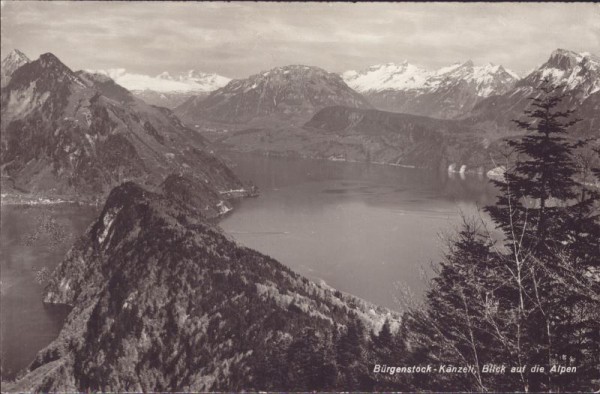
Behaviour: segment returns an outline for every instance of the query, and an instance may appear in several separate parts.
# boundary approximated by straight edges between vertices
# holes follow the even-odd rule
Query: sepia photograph
[[[0,243],[0,380],[2,393],[423,392],[484,393],[600,392],[600,3],[480,2],[26,1],[1,0]]]

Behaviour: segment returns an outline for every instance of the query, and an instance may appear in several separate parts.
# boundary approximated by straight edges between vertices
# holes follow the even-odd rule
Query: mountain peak
[[[276,67],[267,71],[257,74],[257,76],[262,74],[264,76],[268,76],[272,73],[279,73],[294,72],[304,74],[312,72],[327,73],[324,69],[316,66],[310,66],[298,64],[293,65],[288,65],[284,66]]]
[[[2,61],[1,66],[1,86],[3,87],[7,85],[11,78],[13,73],[19,68],[25,64],[29,63],[30,59],[23,53],[17,49],[13,49]]]
[[[565,71],[572,70],[577,66],[586,63],[591,63],[596,65],[600,65],[600,58],[589,52],[578,53],[573,51],[562,49],[558,49],[553,51],[545,65],[545,67],[550,67]]]
[[[600,91],[600,59],[589,53],[578,53],[570,50],[562,49],[557,49],[551,53],[547,61],[539,67],[535,69],[517,85],[520,87],[524,86],[538,88],[548,80],[554,86],[561,86],[563,91],[573,92],[579,101],[585,100],[588,96],[596,92]]]
[[[68,67],[57,57],[53,53],[48,52],[41,55],[35,63],[39,64],[40,67],[44,69],[51,69],[59,73],[70,75],[74,75],[73,71]]]
[[[48,52],[41,54],[39,57],[40,60],[47,61],[60,61],[57,56],[50,52]]]
[[[558,49],[553,51],[549,59],[546,64],[547,67],[551,67],[560,70],[564,70],[564,71],[573,69],[584,57],[575,52],[563,49]]]
[[[13,49],[5,58],[3,62],[6,61],[18,61],[24,63],[26,63],[30,61],[30,60],[24,53],[17,49]]]
[[[565,49],[559,48],[558,48],[551,53],[551,57],[556,56],[562,56],[575,57],[579,56],[579,54],[573,51]]]

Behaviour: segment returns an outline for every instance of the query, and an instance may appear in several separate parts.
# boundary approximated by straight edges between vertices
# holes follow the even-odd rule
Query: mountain
[[[128,180],[135,180],[145,185],[159,186],[169,174],[183,174],[195,181],[209,184],[217,194],[231,190],[239,190],[245,188],[234,174],[217,158],[205,151],[205,140],[195,132],[185,127],[170,110],[148,105],[106,76],[82,71],[75,73],[52,54],[47,53],[15,70],[9,83],[2,91],[0,164],[2,171],[3,194],[8,191],[33,196],[57,197],[66,196],[81,199],[98,199],[116,185]]]
[[[295,156],[340,161],[366,162],[445,170],[449,168],[458,172],[464,165],[463,171],[474,172],[482,172],[491,166],[488,149],[490,142],[458,120],[443,120],[414,115],[339,106],[325,108],[314,115],[312,119],[301,127],[284,127],[276,129],[264,128],[251,128],[226,134],[218,142],[230,148],[242,151],[267,153],[271,155]]]
[[[598,132],[597,126],[600,119],[597,111],[593,111],[598,102],[598,93],[600,89],[600,57],[587,53],[578,53],[562,49],[558,49],[551,54],[547,61],[517,83],[512,89],[501,95],[486,98],[476,105],[469,116],[469,122],[483,128],[500,133],[508,133],[516,131],[512,120],[522,117],[523,112],[530,108],[531,97],[539,97],[542,93],[541,88],[545,80],[552,86],[557,87],[559,93],[564,95],[560,110],[575,110],[573,118],[581,118],[585,121],[573,128],[579,133],[587,134]],[[590,129],[589,125],[593,123],[595,118],[596,129]]]
[[[475,66],[471,60],[462,64],[456,64],[433,71],[427,70],[413,65],[407,62],[397,65],[393,63],[372,66],[362,71],[348,71],[341,74],[348,85],[368,98],[375,107],[382,110],[434,117],[446,119],[459,117],[469,112],[476,103],[489,96],[503,93],[512,88],[518,79],[517,75],[501,66],[489,64],[485,66]]]
[[[117,83],[131,91],[135,96],[140,98],[149,104],[154,105],[161,106],[172,109],[192,96],[206,97],[211,92],[226,85],[231,79],[214,73],[205,73],[194,70],[172,76],[169,72],[164,72],[154,77],[141,74],[129,73],[124,69],[110,69],[108,70],[100,70],[93,72],[107,75]]]
[[[349,85],[361,91],[377,105],[373,95],[402,99],[405,112],[427,112],[428,116],[337,106],[325,108],[315,114],[309,121],[297,126],[281,125],[252,125],[240,130],[220,131],[213,136],[216,142],[236,150],[312,158],[380,163],[444,169],[460,172],[484,172],[492,168],[506,139],[524,134],[511,120],[521,117],[530,107],[530,97],[542,94],[541,86],[546,77],[566,95],[561,109],[575,110],[573,117],[583,119],[570,129],[574,138],[587,137],[598,138],[600,122],[600,83],[598,61],[594,55],[558,50],[553,53],[548,61],[521,80],[500,66],[475,67],[471,62],[455,65],[431,72],[406,63],[398,66],[391,64],[374,67],[363,73],[348,72],[343,75]],[[458,117],[455,119],[437,119],[432,116],[445,117]]]
[[[256,391],[307,391],[354,387],[342,379],[361,380],[356,389],[369,390],[375,387],[370,375],[377,345],[368,332],[379,332],[386,320],[394,331],[399,325],[399,315],[300,276],[271,258],[236,244],[218,228],[202,219],[195,205],[148,191],[129,181],[111,192],[99,217],[76,243],[51,276],[45,290],[45,302],[71,305],[72,309],[58,338],[40,353],[20,380],[3,384],[3,391],[81,392],[90,390],[107,392]]]
[[[232,81],[224,87],[215,91],[203,100],[193,96],[175,109],[175,113],[183,120],[189,123],[196,123],[204,121],[248,125],[280,123],[303,124],[317,111],[328,106],[339,105],[361,108],[371,108],[366,99],[348,87],[339,75],[327,72],[321,68],[298,65],[273,68],[245,79]]]
[[[20,51],[14,48],[2,61],[0,70],[1,76],[1,87],[4,88],[9,82],[12,75],[16,69],[31,61],[27,56]]]

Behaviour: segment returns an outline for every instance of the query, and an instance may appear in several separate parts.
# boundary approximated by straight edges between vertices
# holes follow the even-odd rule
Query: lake
[[[477,207],[492,203],[494,192],[487,180],[476,176],[455,176],[423,170],[377,165],[269,157],[248,154],[226,153],[234,170],[243,180],[251,181],[260,188],[261,196],[235,202],[235,210],[221,221],[221,226],[240,243],[277,259],[301,274],[375,303],[395,309],[399,308],[395,301],[397,283],[407,286],[418,296],[426,288],[422,273],[430,273],[429,262],[441,258],[444,244],[439,235],[452,232],[461,222],[460,211],[468,215],[477,215]],[[1,301],[1,356],[3,378],[10,379],[33,360],[37,352],[51,342],[59,333],[69,308],[46,306],[42,303],[42,285],[36,282],[36,272],[45,267],[50,271],[60,262],[76,236],[82,234],[97,215],[99,208],[64,204],[43,206],[2,206],[0,235]]]
[[[1,282],[0,313],[0,343],[3,379],[12,379],[19,370],[28,366],[38,352],[56,338],[69,311],[67,307],[43,305],[42,300],[42,285],[36,281],[36,272],[44,268],[50,271],[61,261],[76,237],[82,234],[97,214],[97,208],[93,207],[61,204],[57,205],[22,206],[2,205],[0,225],[0,278]]]
[[[371,164],[322,161],[235,154],[231,156],[235,171],[243,180],[252,181],[259,187],[261,193],[258,198],[239,201],[233,213],[221,221],[221,226],[240,243],[260,251],[278,260],[311,279],[322,280],[334,287],[380,305],[395,309],[400,308],[395,301],[397,283],[409,288],[418,296],[425,288],[424,274],[431,274],[430,262],[442,257],[444,244],[440,236],[451,234],[461,222],[461,212],[468,216],[478,216],[478,208],[494,202],[494,190],[486,178],[476,176],[441,173],[424,170]]]

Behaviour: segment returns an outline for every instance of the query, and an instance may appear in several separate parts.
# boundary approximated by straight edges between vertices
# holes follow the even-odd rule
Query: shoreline
[[[262,156],[263,157],[267,157],[295,159],[315,161],[323,161],[339,163],[361,164],[368,165],[374,165],[390,167],[403,168],[426,171],[438,171],[434,168],[408,164],[402,164],[390,162],[372,161],[363,161],[348,159],[333,157],[323,158],[325,157],[317,157],[309,155],[304,155],[297,153],[291,155],[284,152],[255,150],[250,151],[235,149],[231,147],[226,147],[217,150],[223,154],[232,153]],[[452,174],[475,176],[482,176],[491,180],[486,171],[482,171],[470,169],[464,171],[448,170],[447,173]]]
[[[59,197],[55,197],[41,196],[31,197],[21,194],[14,194],[4,193],[0,195],[0,206],[40,206],[51,205],[72,204],[79,205],[98,206],[101,201],[97,201],[82,199],[74,199],[66,197],[63,198]]]

